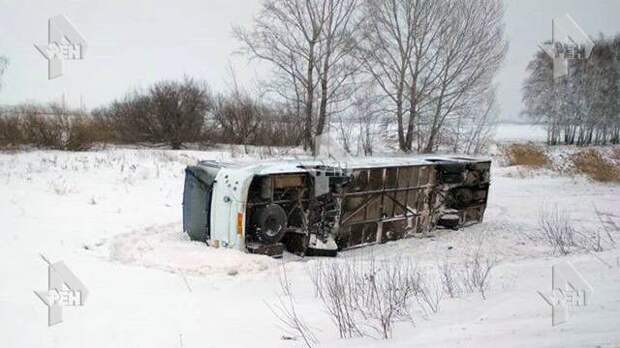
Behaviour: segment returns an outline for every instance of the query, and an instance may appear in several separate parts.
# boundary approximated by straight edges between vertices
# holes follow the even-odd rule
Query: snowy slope
[[[230,151],[168,151],[113,149],[83,153],[44,151],[0,154],[0,341],[3,347],[242,347],[251,346],[299,347],[301,342],[281,339],[285,333],[268,307],[278,302],[280,270],[284,262],[295,292],[297,307],[323,346],[399,346],[462,346],[469,347],[522,346],[571,347],[620,345],[620,263],[618,250],[559,258],[550,256],[550,249],[523,236],[536,228],[540,207],[558,206],[570,211],[578,224],[594,228],[598,223],[594,208],[620,219],[620,187],[546,173],[524,177],[514,175],[515,169],[495,167],[489,207],[483,224],[457,231],[440,231],[430,238],[405,240],[341,253],[340,258],[410,257],[420,264],[432,267],[445,258],[456,263],[472,254],[473,246],[481,244],[485,253],[501,261],[492,274],[491,288],[485,301],[477,294],[443,301],[439,314],[416,316],[415,325],[399,322],[390,341],[367,338],[342,340],[313,293],[307,269],[318,260],[287,255],[283,261],[234,251],[208,248],[204,244],[191,242],[181,233],[181,199],[184,166],[199,159],[230,159]],[[551,288],[551,265],[569,259],[595,289],[591,304],[576,311],[568,323],[552,328],[550,308],[537,293]],[[54,261],[63,260],[91,291],[85,307],[64,308],[64,323],[47,327],[47,309],[32,291],[47,289],[46,266],[39,253]]]

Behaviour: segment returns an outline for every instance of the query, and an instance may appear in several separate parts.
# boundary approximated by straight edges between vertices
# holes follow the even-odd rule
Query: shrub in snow
[[[529,237],[533,240],[543,242],[551,247],[554,254],[561,255],[567,255],[576,251],[596,252],[600,252],[615,245],[613,234],[617,232],[617,226],[608,224],[603,220],[601,220],[601,226],[591,229],[586,229],[581,227],[573,220],[568,212],[555,207],[551,210],[542,209],[539,218],[539,228],[534,231]],[[600,220],[604,216],[597,211]]]
[[[328,314],[337,327],[341,338],[350,338],[356,336],[371,336],[375,333],[386,339],[391,337],[393,325],[396,321],[413,321],[411,310],[412,301],[419,295],[421,302],[428,302],[431,307],[438,308],[438,304],[434,298],[434,293],[428,286],[422,273],[415,271],[415,267],[411,261],[407,259],[396,258],[380,261],[370,257],[369,261],[347,259],[341,262],[324,261],[315,263],[310,272],[310,276],[314,285],[316,295],[320,298]]]

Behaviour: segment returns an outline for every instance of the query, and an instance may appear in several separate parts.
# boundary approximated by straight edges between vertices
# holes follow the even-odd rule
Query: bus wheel
[[[261,242],[267,244],[273,244],[279,242],[285,234],[287,225],[287,215],[285,210],[278,204],[269,204],[259,211],[256,222],[257,226],[255,233],[256,238]]]

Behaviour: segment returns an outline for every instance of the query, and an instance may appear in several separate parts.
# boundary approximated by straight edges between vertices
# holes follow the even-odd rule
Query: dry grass
[[[587,176],[596,181],[603,182],[620,182],[620,168],[612,162],[604,158],[597,150],[591,149],[587,149],[571,156],[571,159],[575,167],[576,171]]]
[[[45,105],[25,104],[18,107],[16,112],[10,114],[0,115],[0,149],[6,149],[19,148],[23,146],[71,151],[85,151],[90,149],[94,143],[106,143],[113,139],[103,124],[96,119],[80,112],[74,112],[56,104]]]
[[[503,151],[505,157],[508,161],[509,165],[514,166],[525,166],[537,168],[545,167],[549,166],[551,162],[545,152],[544,148],[542,147],[530,144],[512,144],[504,148]]]
[[[615,161],[620,161],[620,147],[616,146],[612,151],[612,156],[611,154],[612,159],[617,160]]]

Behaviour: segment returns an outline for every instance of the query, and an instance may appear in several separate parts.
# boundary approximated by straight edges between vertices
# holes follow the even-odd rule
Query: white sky
[[[91,108],[120,97],[133,88],[146,87],[156,80],[181,77],[186,75],[207,80],[215,90],[226,89],[232,65],[240,82],[250,85],[255,84],[259,65],[233,53],[240,46],[231,36],[232,25],[250,25],[252,17],[259,9],[259,0],[0,0],[0,55],[7,55],[11,62],[8,70],[3,79],[3,87],[0,93],[0,104],[12,104],[28,101],[46,101],[59,100],[64,94],[71,105],[78,106],[81,98]],[[620,32],[620,0],[507,0],[506,28],[510,49],[502,71],[497,80],[503,119],[514,119],[522,109],[520,87],[525,74],[525,67],[537,48],[537,43],[551,37],[551,18],[569,13],[590,36],[597,36],[600,31],[608,35]],[[45,44],[47,40],[47,19],[58,14],[64,14],[85,37],[89,45],[85,60],[65,63],[64,76],[51,81],[47,81],[47,62],[34,47],[35,43]]]

